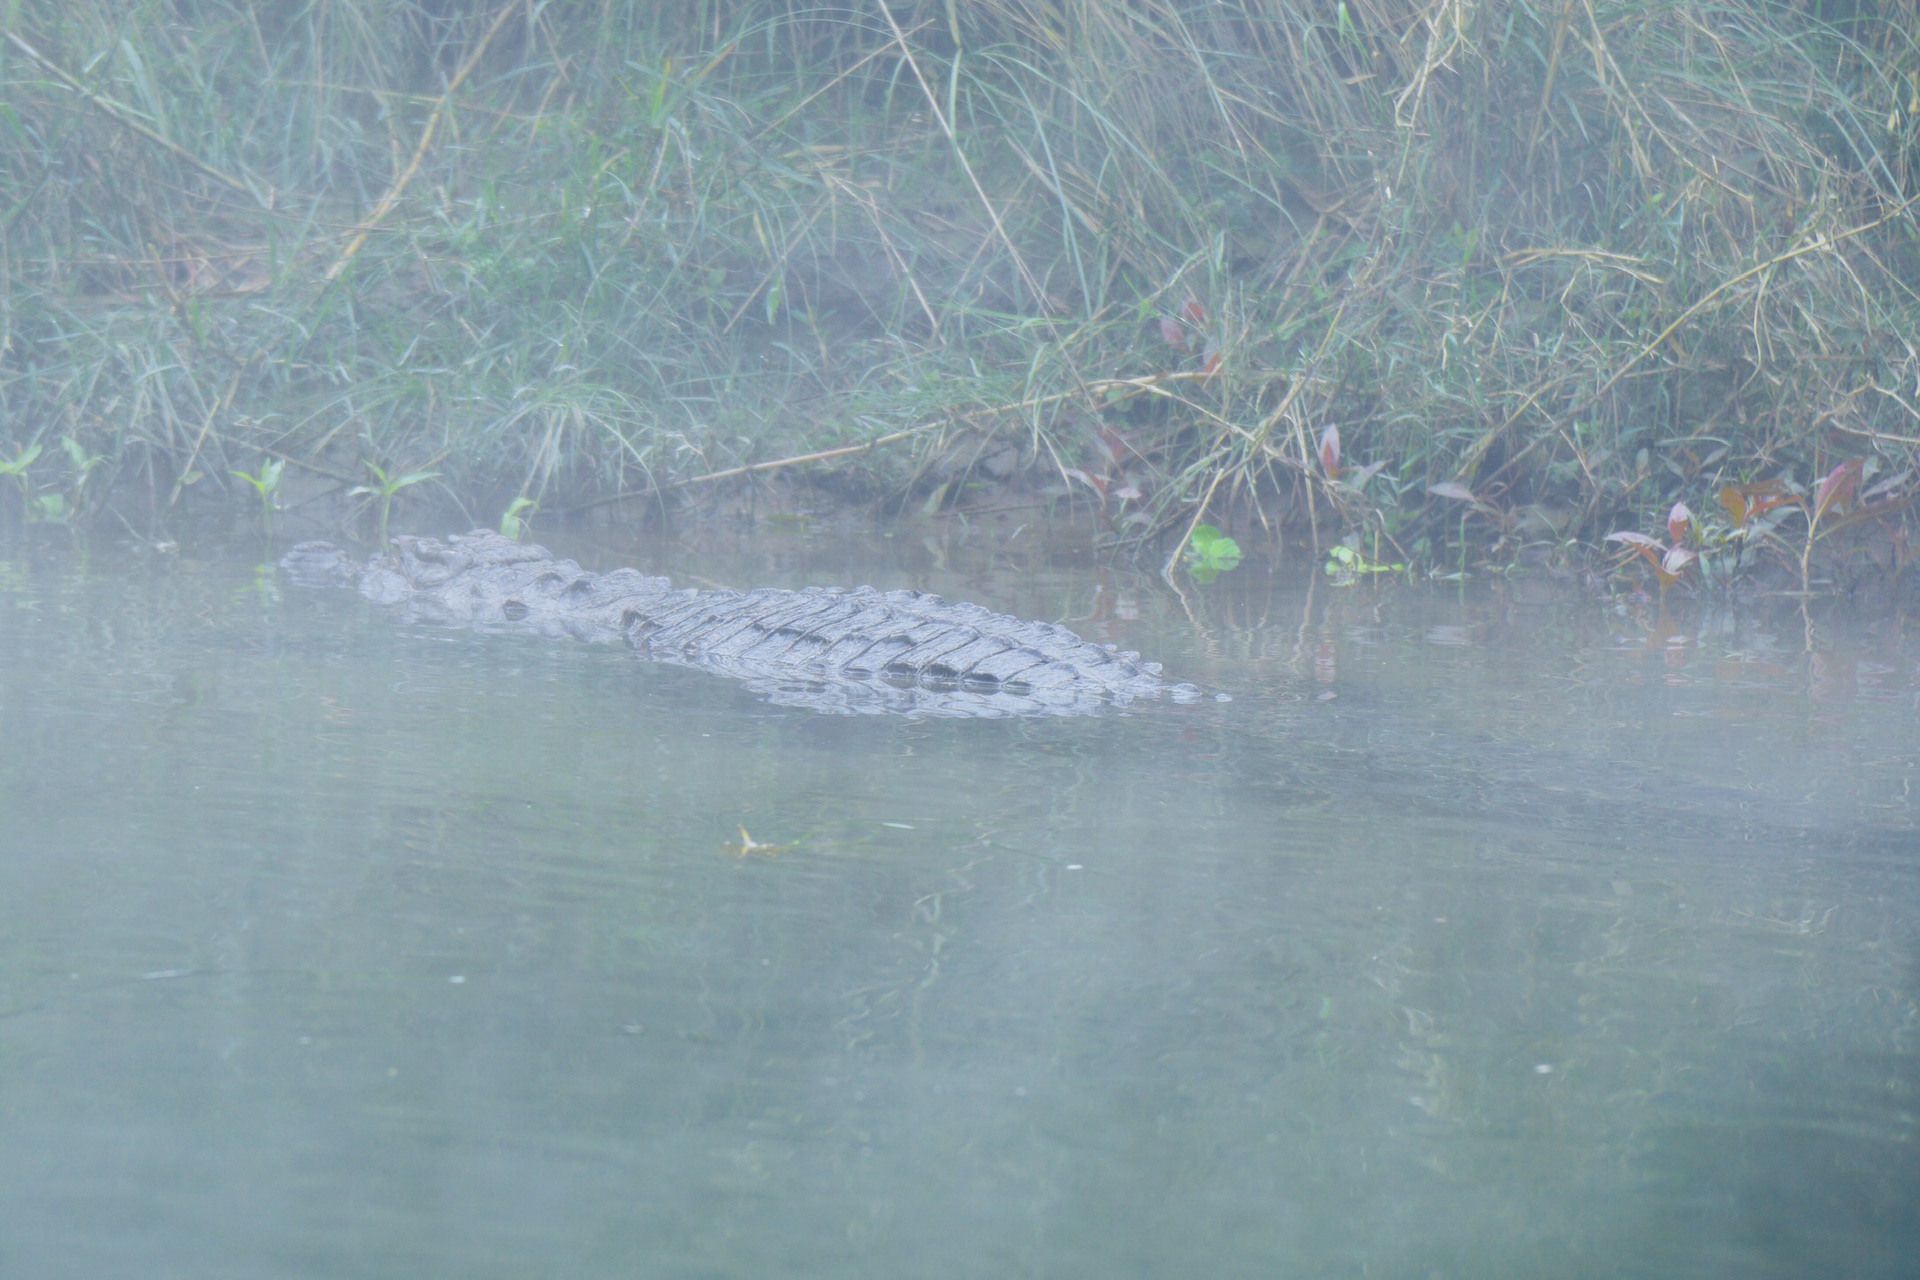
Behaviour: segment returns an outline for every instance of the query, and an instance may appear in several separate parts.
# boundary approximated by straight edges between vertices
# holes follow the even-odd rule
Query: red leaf
[[[1689,508],[1683,503],[1675,503],[1667,518],[1667,528],[1672,542],[1676,548],[1685,541],[1692,518]]]
[[[1107,495],[1108,489],[1107,482],[1102,478],[1094,476],[1083,470],[1076,468],[1065,468],[1063,474],[1072,479],[1077,480],[1098,492],[1104,500]]]
[[[1207,313],[1198,299],[1189,294],[1182,308],[1182,314],[1190,321],[1196,325],[1203,326],[1207,325]]]
[[[1670,583],[1680,577],[1688,565],[1697,559],[1697,553],[1688,549],[1676,547],[1667,552],[1660,567],[1660,577],[1663,583]]]
[[[1629,531],[1617,531],[1606,536],[1605,541],[1624,543],[1636,554],[1647,561],[1654,569],[1657,575],[1664,574],[1662,555],[1668,554],[1668,547],[1649,536]]]
[[[1202,371],[1206,376],[1210,376],[1218,371],[1222,363],[1222,356],[1216,352],[1208,356]]]
[[[1331,478],[1337,479],[1340,474],[1341,442],[1337,426],[1330,424],[1322,434],[1318,447],[1318,456],[1324,471]]]
[[[1605,541],[1615,541],[1625,543],[1637,548],[1649,548],[1666,552],[1665,545],[1646,535],[1629,531],[1617,531],[1605,536]]]
[[[1777,508],[1797,504],[1800,500],[1781,479],[1774,479],[1735,486],[1722,487],[1718,495],[1719,500],[1737,527],[1743,527],[1753,520]]]
[[[1850,504],[1860,484],[1864,469],[1864,459],[1856,459],[1837,466],[1821,481],[1816,490],[1812,520],[1817,523],[1831,508],[1843,508]]]
[[[1183,351],[1187,349],[1188,344],[1185,330],[1176,320],[1162,316],[1159,321],[1160,334],[1164,342],[1175,350]]]

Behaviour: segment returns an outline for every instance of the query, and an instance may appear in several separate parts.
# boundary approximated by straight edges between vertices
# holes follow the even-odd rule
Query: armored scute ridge
[[[332,543],[308,542],[294,546],[280,564],[297,582],[351,586],[407,621],[451,626],[506,627],[590,641],[625,640],[645,656],[742,680],[773,702],[836,714],[881,712],[936,716],[1086,715],[1157,695],[1188,702],[1202,696],[1192,685],[1164,683],[1158,663],[1088,641],[1059,625],[1024,621],[971,604],[952,604],[935,595],[867,588],[731,591],[674,590],[667,580],[626,569],[596,575],[543,549],[478,530],[444,540],[397,536],[393,550],[360,564]]]

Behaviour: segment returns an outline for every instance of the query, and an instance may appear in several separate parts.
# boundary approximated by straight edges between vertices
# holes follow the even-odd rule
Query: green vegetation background
[[[167,502],[251,503],[269,467],[391,504],[393,477],[439,488],[487,519],[523,498],[550,515],[631,494],[672,505],[723,486],[802,476],[840,496],[962,507],[998,486],[1023,485],[1097,507],[1120,536],[1295,524],[1438,556],[1473,523],[1508,546],[1657,526],[1668,504],[1778,477],[1802,494],[1838,463],[1862,462],[1854,492],[1901,500],[1920,429],[1920,18],[1915,0],[1243,0],[913,0],[895,3],[372,0],[11,0],[0,60],[0,501],[31,516],[82,519],[119,491]]]

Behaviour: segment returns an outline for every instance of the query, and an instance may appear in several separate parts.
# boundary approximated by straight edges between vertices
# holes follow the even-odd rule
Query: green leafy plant
[[[268,459],[262,464],[258,475],[236,470],[230,474],[248,483],[255,490],[261,501],[263,525],[269,536],[272,530],[273,498],[281,480],[284,467],[284,459]]]
[[[1357,536],[1353,539],[1330,547],[1328,560],[1323,570],[1335,586],[1351,586],[1365,576],[1404,572],[1406,567],[1403,563],[1383,563],[1370,559],[1357,545]]]
[[[1185,553],[1186,568],[1195,582],[1204,585],[1211,583],[1221,573],[1231,570],[1239,564],[1243,553],[1237,542],[1212,525],[1199,524],[1191,531]]]
[[[1813,461],[1836,407],[1894,471],[1916,464],[1907,397],[1859,391],[1912,385],[1915,102],[1910,6],[1747,1],[1504,6],[1428,31],[1431,5],[1347,1],[1307,11],[1289,0],[1072,6],[1076,38],[1062,41],[1028,0],[902,5],[515,5],[331,0],[300,23],[263,19],[261,6],[74,0],[8,26],[0,266],[16,345],[6,388],[9,422],[77,423],[128,472],[149,459],[182,490],[213,460],[276,455],[326,468],[343,423],[362,424],[370,456],[436,460],[460,497],[526,490],[570,508],[824,463],[875,498],[907,494],[938,473],[928,503],[1055,466],[1131,539],[1180,534],[1202,493],[1254,527],[1355,528],[1354,507],[1421,562],[1482,555],[1465,535],[1545,501],[1569,508],[1564,538],[1628,503],[1664,510],[1683,485],[1798,466],[1810,492],[1833,460]],[[1697,453],[1657,425],[1707,408],[1719,438]],[[1777,384],[1751,374],[1764,334],[1776,340],[1796,375]],[[1807,522],[1823,542],[1871,499],[1861,493]],[[137,189],[140,217],[75,219]],[[1089,422],[1125,442],[1085,462]],[[1444,475],[1457,503],[1421,501],[1417,488]],[[1466,182],[1491,156],[1503,158],[1498,187]]]
[[[440,473],[431,471],[417,471],[393,476],[377,465],[370,462],[366,464],[378,483],[372,485],[356,486],[348,496],[367,496],[377,499],[379,503],[378,543],[383,547],[387,544],[390,511],[393,499],[401,491],[412,486],[438,477]]]
[[[61,438],[62,448],[68,458],[74,473],[73,491],[77,499],[92,471],[107,461],[104,456],[91,454],[70,434]]]
[[[24,504],[31,506],[31,481],[27,471],[42,453],[42,446],[36,443],[21,448],[11,461],[0,462],[0,475],[10,478],[18,488]]]
[[[514,499],[502,516],[498,526],[500,534],[515,541],[523,539],[529,531],[531,518],[538,512],[539,502],[520,495]]]
[[[63,524],[75,515],[88,477],[92,471],[106,461],[104,457],[89,454],[72,436],[64,436],[61,441],[62,449],[74,470],[70,493],[33,493],[29,469],[43,454],[43,447],[37,443],[21,449],[10,462],[0,462],[0,474],[12,479],[19,491],[27,519]]]

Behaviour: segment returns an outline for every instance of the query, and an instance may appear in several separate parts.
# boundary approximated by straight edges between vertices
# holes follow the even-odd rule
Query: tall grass
[[[965,506],[982,484],[1020,481],[1089,502],[1134,537],[1230,518],[1332,537],[1362,529],[1432,553],[1446,536],[1497,544],[1595,534],[1677,497],[1784,471],[1804,484],[1837,459],[1870,456],[1907,470],[1920,435],[1920,52],[1910,3],[1820,9],[1768,0],[1246,0],[1238,4],[1064,0],[822,4],[349,0],[271,7],[226,0],[79,0],[23,7],[0,49],[0,288],[0,462],[41,444],[26,490],[98,504],[115,485],[67,475],[63,437],[159,502],[254,500],[235,475],[277,457],[343,493],[380,469],[425,472],[481,515],[526,496],[550,513],[634,496],[658,504],[801,472],[844,493]]]

